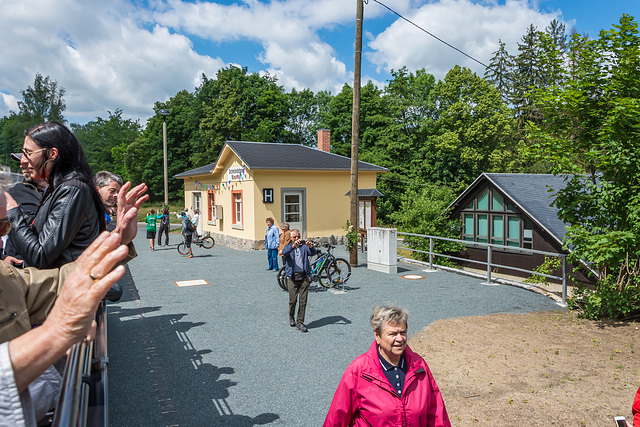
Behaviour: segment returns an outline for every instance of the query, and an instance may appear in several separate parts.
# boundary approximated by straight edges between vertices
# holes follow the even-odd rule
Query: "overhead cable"
[[[475,58],[449,43],[433,34],[410,20],[381,2],[378,0],[372,0],[379,4],[391,12],[412,25],[444,44],[449,47],[453,49],[472,60],[483,66],[484,68],[489,69],[491,68]]]

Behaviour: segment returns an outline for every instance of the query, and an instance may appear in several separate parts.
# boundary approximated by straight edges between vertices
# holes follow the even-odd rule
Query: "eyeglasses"
[[[47,148],[45,148],[38,150],[33,151],[29,151],[23,148],[21,149],[22,153],[28,158],[26,159],[30,159],[32,155],[42,151],[47,150]]]
[[[12,228],[12,223],[8,220],[0,220],[0,236],[4,236],[8,235]]]

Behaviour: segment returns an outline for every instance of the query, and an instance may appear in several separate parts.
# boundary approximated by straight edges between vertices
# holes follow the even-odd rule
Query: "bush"
[[[611,275],[605,276],[597,285],[596,289],[589,289],[583,286],[574,291],[573,298],[568,300],[569,308],[573,310],[582,310],[584,318],[595,320],[604,318],[615,319],[627,318],[636,315],[640,314],[640,289],[637,275],[629,275],[621,274],[617,276]]]

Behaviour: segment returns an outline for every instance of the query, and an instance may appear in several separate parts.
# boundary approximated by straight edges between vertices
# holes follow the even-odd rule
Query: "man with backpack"
[[[191,248],[192,236],[195,230],[195,227],[185,212],[182,212],[182,233],[184,237],[185,243],[186,249],[187,247],[188,253],[187,258],[193,258],[194,256]]]

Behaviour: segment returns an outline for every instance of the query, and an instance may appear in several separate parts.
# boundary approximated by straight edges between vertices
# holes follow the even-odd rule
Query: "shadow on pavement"
[[[318,328],[329,325],[339,325],[337,324],[347,325],[352,323],[350,320],[342,316],[328,316],[311,322],[307,324],[307,329],[313,329]]]
[[[211,353],[213,349],[196,349],[188,336],[189,331],[206,323],[184,321],[185,313],[154,315],[163,307],[142,307],[126,309],[113,303],[108,309],[109,359],[109,413],[111,426],[151,425],[202,425],[204,420],[205,425],[248,426],[267,424],[279,419],[279,415],[272,413],[263,413],[255,417],[235,414],[227,401],[230,387],[237,385],[232,379],[234,368],[230,366],[216,366],[203,362],[203,355]]]

